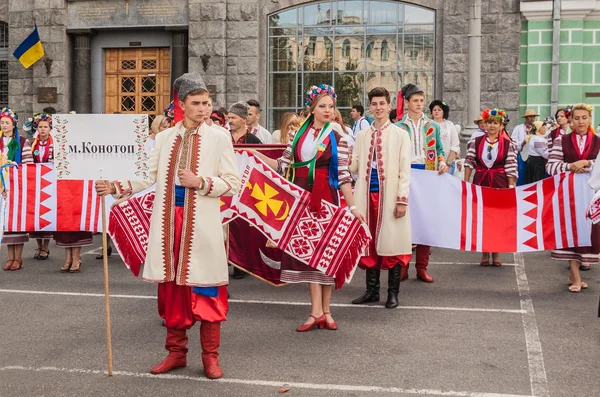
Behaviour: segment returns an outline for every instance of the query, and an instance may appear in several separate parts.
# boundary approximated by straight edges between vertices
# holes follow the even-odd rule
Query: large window
[[[314,3],[284,10],[269,16],[268,38],[269,42],[268,61],[268,129],[273,130],[279,127],[282,115],[289,111],[299,112],[304,107],[304,94],[310,86],[322,83],[334,85],[338,96],[338,104],[346,124],[351,124],[349,113],[353,104],[361,104],[367,107],[367,92],[376,86],[383,86],[390,91],[394,107],[398,90],[406,83],[415,83],[426,92],[426,100],[433,99],[435,11],[395,1],[355,0],[334,0]]]

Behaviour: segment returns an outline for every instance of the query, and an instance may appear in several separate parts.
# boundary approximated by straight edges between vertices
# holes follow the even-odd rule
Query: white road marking
[[[479,308],[457,307],[441,307],[419,306],[398,306],[397,309],[412,310],[454,311],[475,312],[501,313],[522,314],[528,313],[522,309],[501,309]],[[85,297],[99,297],[104,298],[104,294],[98,293],[87,293],[73,292],[51,291],[0,289],[0,293],[9,293],[39,295],[78,296]],[[274,301],[250,300],[230,299],[229,303],[252,304],[278,305],[289,306],[310,306],[310,302]],[[381,305],[358,305],[338,303],[331,303],[332,307],[364,309],[386,309]],[[133,295],[111,294],[109,298],[136,299],[156,299],[156,296],[144,295]]]
[[[370,392],[404,394],[439,396],[478,397],[534,397],[523,395],[458,391],[446,391],[430,389],[405,389],[394,387],[366,386],[358,385],[316,384],[312,383],[290,382],[223,378],[216,380],[210,380],[204,377],[199,377],[167,374],[155,375],[147,373],[139,373],[124,371],[113,371],[113,376],[173,380],[183,380],[201,382],[213,382],[227,384],[237,384],[255,386],[262,386],[280,388],[285,385],[293,389],[303,389],[339,391],[358,392],[365,393]],[[56,372],[72,374],[97,375],[107,375],[107,371],[83,369],[47,367],[4,366],[6,367],[0,367],[0,371]]]
[[[99,247],[82,253],[80,254],[82,255],[98,255],[102,253],[102,246]]]
[[[429,265],[473,265],[480,266],[480,262],[474,263],[476,262],[429,262]],[[502,266],[513,267],[517,265],[514,263],[503,263]],[[495,266],[490,266],[488,267],[492,268]]]
[[[546,397],[550,396],[543,355],[532,299],[525,269],[523,254],[519,253],[514,254],[516,264],[515,269],[521,307],[525,313],[522,314],[522,319],[525,335],[532,395],[539,397]]]

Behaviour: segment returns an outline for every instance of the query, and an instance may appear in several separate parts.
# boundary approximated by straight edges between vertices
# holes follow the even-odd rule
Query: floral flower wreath
[[[570,106],[566,106],[564,110],[564,114],[567,119],[572,116],[573,106],[569,105]]]
[[[482,112],[481,117],[484,121],[490,118],[495,118],[499,121],[503,122],[508,119],[508,115],[505,111],[500,109],[495,108],[493,109],[486,109]]]
[[[47,121],[49,124],[51,130],[52,128],[52,116],[51,114],[43,113],[39,113],[34,116],[33,121],[33,130],[37,130],[40,121]]]
[[[0,110],[0,118],[4,117],[8,117],[11,118],[14,124],[18,123],[18,115],[9,108],[7,107],[5,107]]]
[[[164,110],[164,116],[169,119],[172,120],[173,120],[175,115],[174,104],[172,101]]]
[[[316,97],[321,94],[328,93],[332,98],[335,105],[337,101],[337,96],[333,87],[326,84],[321,84],[317,86],[313,86],[306,92],[305,101],[305,106],[310,107]]]

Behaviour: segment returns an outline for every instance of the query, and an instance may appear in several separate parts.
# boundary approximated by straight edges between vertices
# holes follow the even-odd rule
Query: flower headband
[[[573,106],[566,106],[564,110],[564,114],[567,119],[572,116]]]
[[[173,121],[175,113],[174,108],[174,104],[172,101],[164,110],[164,116]]]
[[[305,100],[305,104],[308,108],[312,104],[315,98],[319,95],[324,93],[328,94],[332,97],[334,104],[337,102],[337,96],[333,87],[326,84],[321,84],[317,86],[312,86],[306,93]]]
[[[0,118],[5,117],[11,118],[14,124],[18,123],[18,115],[9,108],[7,107],[5,107],[0,110]]]
[[[490,118],[495,118],[499,121],[503,122],[508,119],[508,115],[507,114],[504,110],[500,110],[500,109],[495,108],[493,109],[486,109],[482,112],[481,117],[484,121]]]
[[[40,113],[36,115],[35,114],[33,121],[33,130],[37,130],[39,123],[39,122],[44,121],[48,122],[51,129],[52,129],[52,115],[45,113]]]

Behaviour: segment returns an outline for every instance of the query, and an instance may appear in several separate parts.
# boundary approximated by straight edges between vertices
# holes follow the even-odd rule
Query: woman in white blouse
[[[450,166],[449,174],[454,174],[455,168],[455,160],[460,158],[460,145],[459,134],[460,128],[450,121],[448,120],[449,112],[449,107],[446,102],[439,100],[434,100],[429,106],[430,112],[432,117],[440,126],[440,133],[446,159],[446,163]]]

